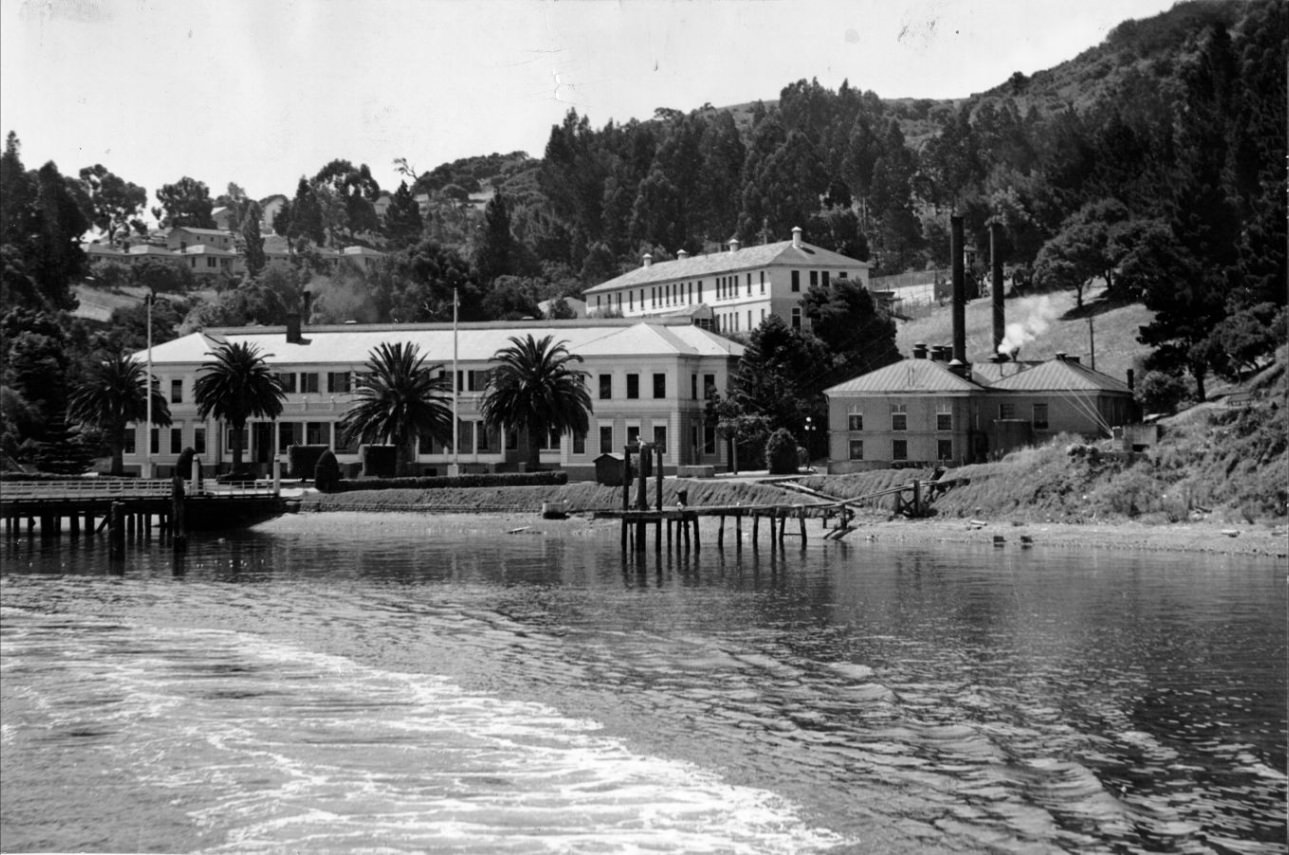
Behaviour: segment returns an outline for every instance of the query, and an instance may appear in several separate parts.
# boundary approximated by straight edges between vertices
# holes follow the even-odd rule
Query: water
[[[1122,552],[810,542],[778,553],[715,549],[712,535],[698,556],[620,556],[615,527],[572,520],[552,531],[501,534],[510,521],[318,514],[288,519],[234,537],[197,539],[180,565],[160,546],[135,548],[122,574],[110,572],[105,546],[6,544],[0,596],[0,845],[5,851],[866,852],[1283,852],[1286,848],[1286,569],[1274,561]]]

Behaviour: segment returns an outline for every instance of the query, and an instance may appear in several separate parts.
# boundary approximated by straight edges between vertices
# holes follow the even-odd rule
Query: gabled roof
[[[960,376],[951,371],[948,363],[926,359],[907,359],[851,379],[825,390],[824,394],[828,396],[859,393],[876,394],[932,393],[960,393],[986,391],[986,387],[974,381]]]
[[[789,240],[776,243],[743,248],[730,252],[714,253],[655,263],[639,267],[617,277],[588,289],[584,293],[600,293],[621,288],[686,279],[707,277],[777,264],[788,264],[798,266],[868,268],[867,263],[803,242],[797,247]]]
[[[200,228],[184,226],[176,226],[171,229],[171,232],[185,231],[191,234],[227,237],[229,233],[227,230],[221,229]]]
[[[1071,360],[1058,357],[999,380],[992,387],[999,390],[1036,392],[1055,391],[1097,391],[1121,393],[1131,396],[1132,392],[1126,383]]]
[[[453,350],[453,329],[451,324],[376,325],[334,325],[303,328],[302,343],[287,343],[284,327],[248,327],[211,329],[153,346],[153,364],[191,364],[204,362],[218,341],[245,342],[259,348],[270,365],[362,365],[379,343],[403,341],[416,344],[432,363],[451,361]],[[628,322],[616,319],[609,321],[568,321],[461,323],[457,335],[458,359],[467,362],[487,362],[499,350],[510,345],[510,337],[554,335],[555,341],[565,341],[570,352],[583,356],[619,357],[626,360],[669,355],[708,356],[742,356],[743,345],[688,323]],[[134,357],[145,361],[148,352],[142,350]]]

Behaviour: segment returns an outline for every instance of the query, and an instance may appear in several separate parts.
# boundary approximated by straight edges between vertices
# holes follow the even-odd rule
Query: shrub
[[[1193,381],[1183,376],[1160,371],[1148,371],[1140,380],[1135,391],[1135,397],[1145,413],[1169,413],[1175,411],[1178,406],[1193,399],[1194,395]]]
[[[325,445],[289,445],[288,450],[288,471],[291,477],[308,480],[315,478],[315,470],[318,460],[330,448]]]
[[[339,464],[334,452],[327,448],[318,457],[313,468],[313,476],[315,485],[319,491],[327,493],[339,492],[341,488],[341,476]]]
[[[795,474],[797,470],[797,444],[791,433],[782,428],[775,431],[767,440],[765,454],[770,474]]]
[[[375,445],[368,444],[360,446],[359,455],[362,466],[361,474],[363,478],[370,477],[390,479],[394,478],[397,468],[397,447],[393,445]]]

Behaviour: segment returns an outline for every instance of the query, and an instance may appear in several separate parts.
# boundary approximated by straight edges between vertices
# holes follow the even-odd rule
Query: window
[[[297,392],[297,377],[295,373],[283,372],[275,374],[284,394],[285,393],[291,394]]]
[[[796,292],[800,292],[800,271],[794,269],[791,273],[791,291]]]
[[[791,328],[797,330],[801,329],[802,317],[802,313],[800,307],[794,307],[791,311]]]
[[[307,422],[305,429],[305,443],[309,445],[330,445],[330,427],[329,423],[323,422]]]
[[[204,455],[206,452],[206,427],[194,427],[194,441],[193,446],[194,450],[197,455]]]
[[[901,431],[907,430],[907,405],[903,404],[891,404],[892,430]]]
[[[300,392],[305,393],[313,393],[315,394],[319,392],[319,374],[315,372],[300,374]]]
[[[327,377],[328,392],[333,394],[338,393],[349,393],[351,390],[351,377],[350,372],[345,371],[341,372],[328,372]]]
[[[1033,427],[1038,430],[1044,430],[1049,427],[1048,414],[1048,403],[1035,403],[1033,406]]]
[[[639,374],[633,373],[626,374],[627,386],[627,392],[626,397],[629,399],[637,399],[640,397],[639,380]]]
[[[822,271],[822,285],[826,288],[830,287],[830,271]]]
[[[942,461],[947,461],[953,459],[953,444],[952,440],[937,440],[937,460]]]
[[[849,460],[864,460],[864,445],[863,440],[857,440],[853,439],[849,441]]]
[[[170,431],[170,453],[177,454],[182,451],[183,443],[183,431],[182,427],[172,427]]]
[[[907,440],[898,439],[893,441],[892,448],[892,459],[898,461],[903,461],[908,459],[907,444]]]
[[[599,382],[599,399],[604,400],[612,399],[612,374],[600,374],[598,378]]]
[[[181,403],[182,399],[183,381],[180,379],[171,379],[170,403]]]
[[[710,397],[716,393],[716,376],[713,374],[704,374],[703,384],[704,394],[704,398]]]
[[[701,279],[697,283],[697,302],[701,303],[703,300],[703,296],[702,292],[703,286]]]
[[[749,271],[746,275],[746,292],[748,296],[752,296],[752,275]]]
[[[698,400],[698,374],[691,374],[691,399]]]
[[[748,330],[752,330],[754,328],[753,319],[753,311],[748,309],[747,314],[747,326]]]
[[[653,428],[653,443],[665,453],[667,449],[667,425],[655,425]]]
[[[474,438],[476,422],[464,420],[458,420],[458,440],[460,449],[466,453],[473,453],[474,447]]]
[[[573,443],[572,452],[576,455],[582,455],[586,454],[586,434],[582,432],[575,432],[573,435]]]
[[[653,373],[653,396],[655,399],[666,398],[666,373]]]
[[[476,422],[477,450],[480,452],[488,452],[497,447],[499,438],[495,427],[490,427],[481,422]]]
[[[611,425],[603,425],[599,427],[599,444],[601,453],[613,453],[613,429]]]
[[[640,440],[640,427],[636,425],[634,426],[628,426],[626,432],[627,446],[634,446],[638,444]]]
[[[123,454],[134,455],[137,449],[137,438],[135,430],[127,429],[124,436]]]
[[[160,432],[158,428],[151,428],[149,432],[150,434],[150,441],[149,445],[150,449],[150,453],[154,455],[159,453],[159,434]]]
[[[863,416],[862,412],[857,411],[853,411],[848,414],[848,431],[863,431]]]
[[[948,404],[937,404],[936,427],[937,431],[948,431],[952,430],[952,417],[951,406]]]
[[[561,442],[561,434],[557,428],[551,428],[540,448],[545,451],[555,450],[559,450]]]
[[[298,428],[296,424],[289,422],[280,422],[278,426],[278,453],[285,452],[290,445],[299,443],[299,437],[297,433]]]
[[[999,419],[1014,419],[1016,415],[1015,403],[1001,403],[999,406]]]
[[[813,287],[817,286],[819,283],[819,278],[818,271],[812,269],[809,273],[810,286]]]
[[[712,455],[716,453],[716,431],[714,426],[705,426],[703,430],[703,454]]]
[[[763,269],[759,274],[760,294],[766,294],[765,281],[765,272]]]

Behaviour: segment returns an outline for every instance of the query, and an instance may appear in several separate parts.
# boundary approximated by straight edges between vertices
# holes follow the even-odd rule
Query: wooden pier
[[[58,481],[6,481],[0,484],[0,511],[6,539],[19,539],[25,519],[28,539],[38,535],[42,541],[59,540],[65,529],[72,539],[106,533],[113,557],[123,554],[125,541],[151,539],[154,528],[162,539],[169,539],[177,550],[185,549],[188,530],[221,527],[281,513],[282,503],[277,489],[265,486],[224,486],[210,490],[191,491],[183,478],[166,479],[132,479],[100,478]]]
[[[782,549],[788,536],[799,537],[802,547],[807,543],[807,519],[821,519],[824,539],[840,540],[855,530],[856,508],[886,498],[893,498],[895,512],[913,517],[925,515],[935,490],[932,483],[917,480],[859,497],[841,499],[806,490],[805,501],[742,505],[689,507],[685,490],[681,491],[679,505],[663,507],[662,450],[643,443],[638,448],[639,465],[633,469],[631,463],[636,447],[624,448],[623,471],[623,504],[621,510],[597,512],[597,516],[621,519],[621,547],[624,552],[646,550],[652,525],[654,549],[661,552],[665,540],[666,549],[701,549],[700,518],[717,517],[716,547],[724,549],[727,520],[732,520],[735,546],[742,549],[745,519],[750,523],[752,549],[759,549],[762,527],[766,532],[771,550]],[[650,457],[657,454],[652,467],[656,486],[653,508],[648,503],[648,483]],[[633,476],[636,496],[632,500]]]

